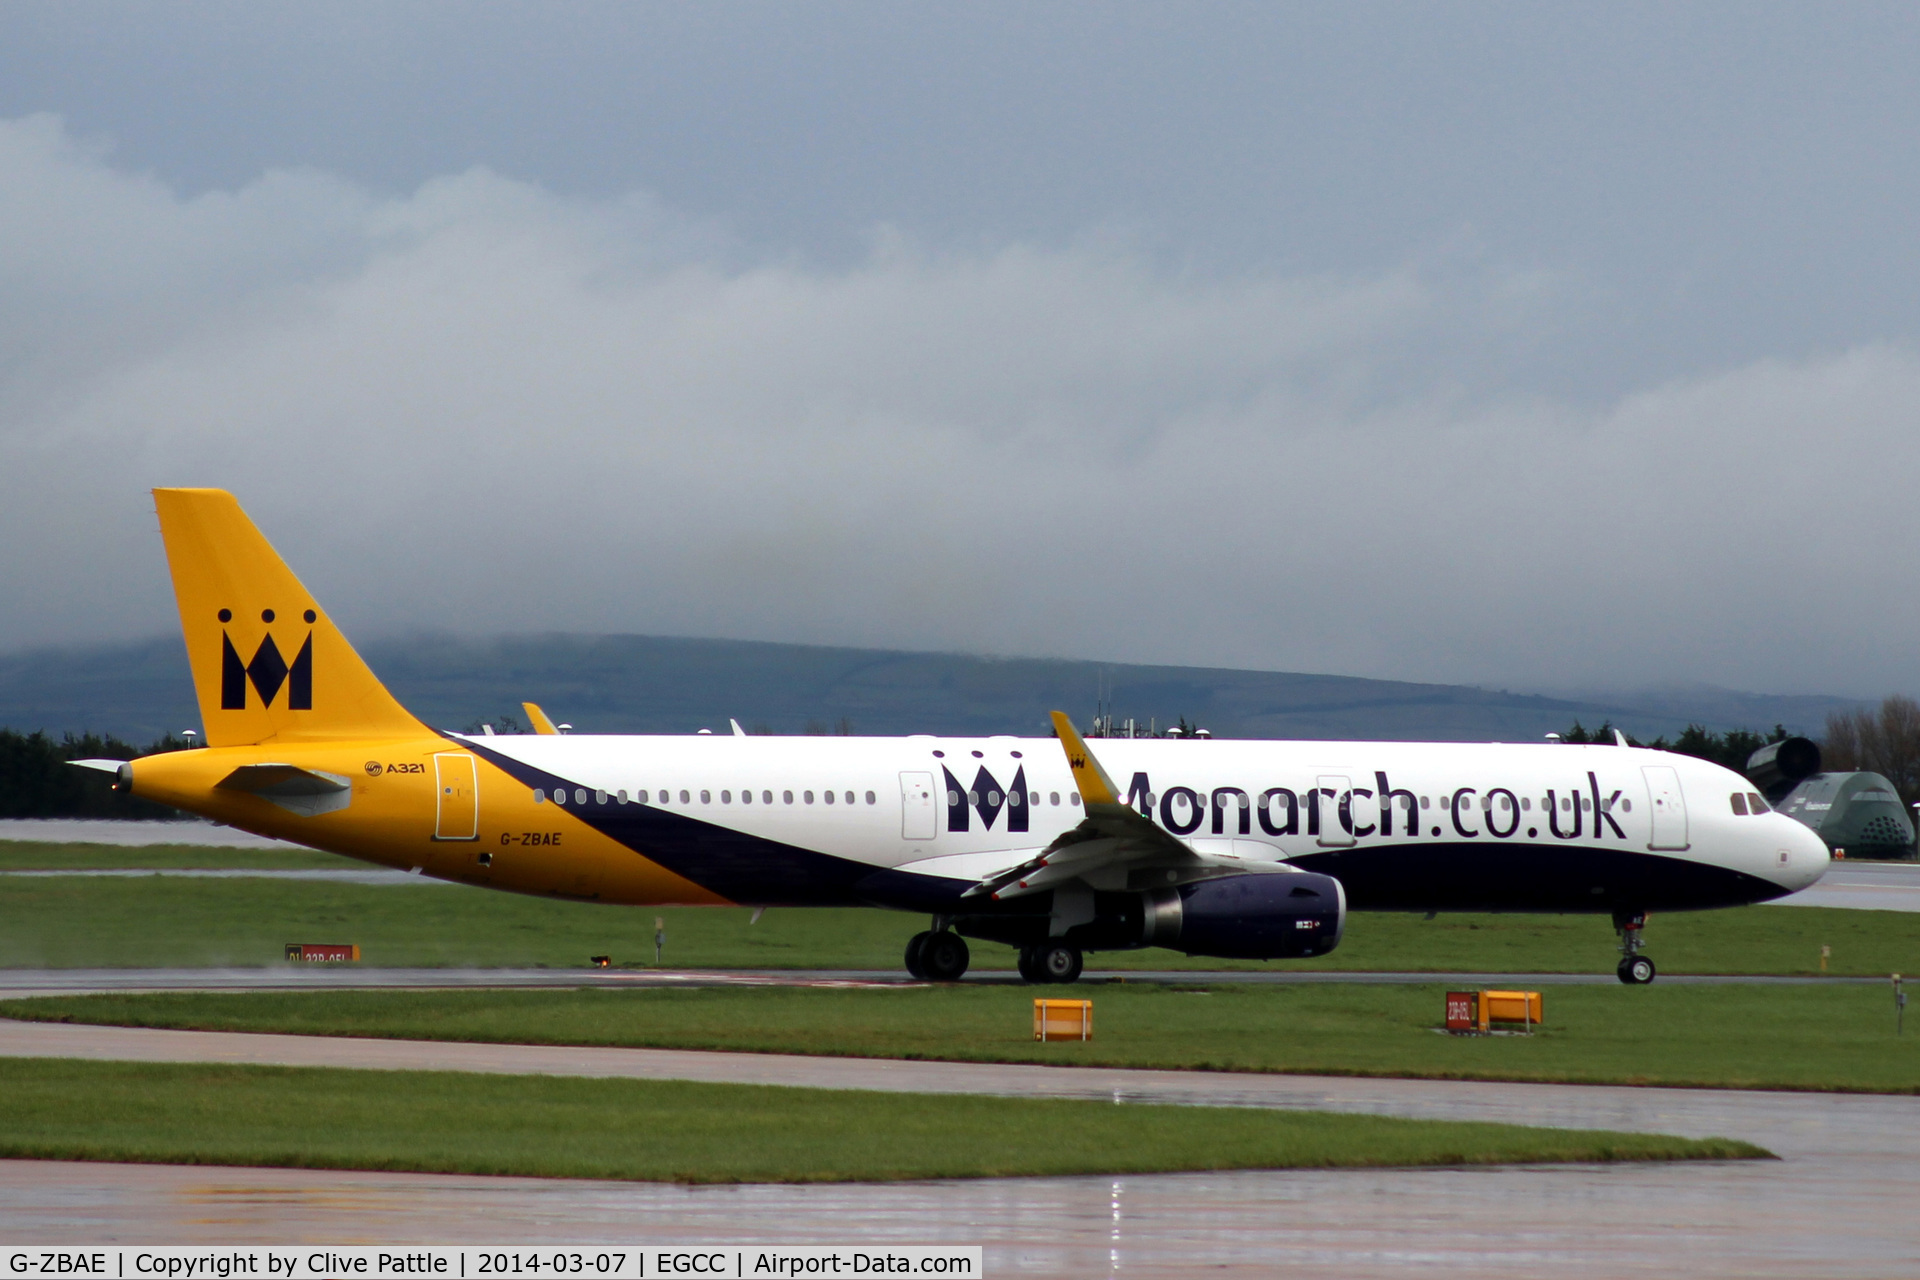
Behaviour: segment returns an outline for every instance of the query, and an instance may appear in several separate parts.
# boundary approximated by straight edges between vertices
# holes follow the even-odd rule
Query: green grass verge
[[[1738,1141],[1320,1113],[826,1090],[682,1082],[25,1059],[0,1062],[0,1157],[249,1165],[694,1182],[852,1181],[1297,1167],[1398,1166],[1767,1157],[1763,1149]]]
[[[332,941],[360,943],[367,964],[392,966],[583,967],[592,954],[610,954],[617,964],[651,965],[654,918],[666,921],[665,965],[674,967],[901,969],[905,939],[924,923],[910,914],[858,909],[774,909],[752,925],[747,910],[728,908],[623,908],[528,897],[439,884],[386,886],[252,880],[0,877],[0,967],[106,967],[263,965],[280,961],[287,941]],[[1582,916],[1444,915],[1430,921],[1411,915],[1363,913],[1352,916],[1341,948],[1318,961],[1266,963],[1189,958],[1163,949],[1097,954],[1091,964],[1102,969],[1287,969],[1610,973],[1618,955],[1608,919]],[[1815,973],[1822,944],[1832,947],[1831,973],[1864,975],[1920,971],[1920,914],[1813,908],[1754,907],[1656,916],[1647,930],[1648,948],[1666,973]],[[170,865],[259,865],[259,852],[199,850]],[[1012,969],[1015,952],[996,943],[973,943],[976,969]],[[269,855],[337,869],[365,865],[317,853]],[[108,850],[96,859],[119,858],[158,858],[149,850]],[[226,853],[256,861],[219,862]]]
[[[1455,1037],[1438,1033],[1444,989],[1437,986],[1255,986],[1224,984],[1207,989],[1109,985],[1079,990],[1094,1001],[1096,1037],[1091,1042],[1037,1043],[1031,1037],[1031,990],[1005,987],[395,992],[202,993],[46,997],[0,1002],[0,1016],[175,1028],[525,1043],[636,1046],[874,1057],[1438,1078],[1911,1093],[1920,1090],[1920,1037],[1896,1036],[1890,991],[1865,987],[1571,987],[1545,992],[1546,1025],[1533,1036]]]

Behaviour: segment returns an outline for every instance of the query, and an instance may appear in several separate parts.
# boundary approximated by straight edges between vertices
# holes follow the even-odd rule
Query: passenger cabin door
[[[1338,775],[1325,775],[1317,778],[1317,789],[1312,799],[1313,807],[1311,813],[1317,816],[1318,827],[1317,842],[1321,847],[1342,847],[1355,845],[1355,838],[1351,831],[1342,824],[1340,814],[1342,799],[1349,805],[1349,820],[1351,820],[1351,783],[1349,777]]]
[[[462,753],[445,753],[434,756],[437,795],[435,840],[474,840],[478,838],[478,807],[476,770],[474,756]]]
[[[1684,850],[1689,847],[1687,814],[1677,770],[1669,766],[1643,766],[1642,771],[1648,787],[1652,828],[1652,836],[1648,846],[1650,850]]]
[[[926,772],[901,772],[899,776],[902,807],[902,837],[906,840],[933,840],[937,831],[937,811],[933,774]]]

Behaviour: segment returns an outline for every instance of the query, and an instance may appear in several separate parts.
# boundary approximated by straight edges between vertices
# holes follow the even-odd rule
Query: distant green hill
[[[1166,724],[1183,717],[1223,737],[1485,741],[1532,740],[1579,720],[1592,727],[1607,719],[1644,740],[1676,733],[1691,720],[1713,729],[1786,726],[1817,732],[1830,709],[1856,705],[1842,698],[1745,694],[1705,687],[1626,695],[1552,698],[1467,687],[1288,673],[1038,659],[1010,659],[721,640],[628,636],[546,635],[473,640],[426,635],[368,643],[361,652],[401,701],[435,727],[453,729],[520,716],[519,701],[532,699],[582,732],[726,732],[730,716],[750,729],[779,733],[830,732],[844,719],[855,733],[1039,734],[1054,707],[1088,722],[1104,683],[1117,716]],[[54,733],[93,731],[143,743],[199,724],[184,651],[178,637],[112,647],[34,651],[0,658],[0,726]]]

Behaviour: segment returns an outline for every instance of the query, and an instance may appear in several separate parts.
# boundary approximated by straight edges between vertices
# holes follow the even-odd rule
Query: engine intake
[[[1804,737],[1791,737],[1763,747],[1753,753],[1746,763],[1745,774],[1767,797],[1771,803],[1779,803],[1797,784],[1821,770],[1822,758],[1818,745]]]

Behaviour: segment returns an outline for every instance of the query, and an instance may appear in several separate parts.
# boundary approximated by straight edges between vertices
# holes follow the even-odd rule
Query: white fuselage
[[[1287,864],[1339,877],[1355,908],[1633,911],[1730,905],[1784,895],[1814,883],[1829,865],[1826,846],[1800,822],[1758,808],[1747,780],[1712,763],[1673,753],[1608,746],[1362,742],[1106,739],[1090,744],[1128,803],[1203,853],[1260,865]],[[985,877],[1026,860],[1084,817],[1060,744],[1051,738],[642,737],[569,735],[461,738],[541,794],[693,881],[740,903],[867,901],[918,909],[943,902]]]

